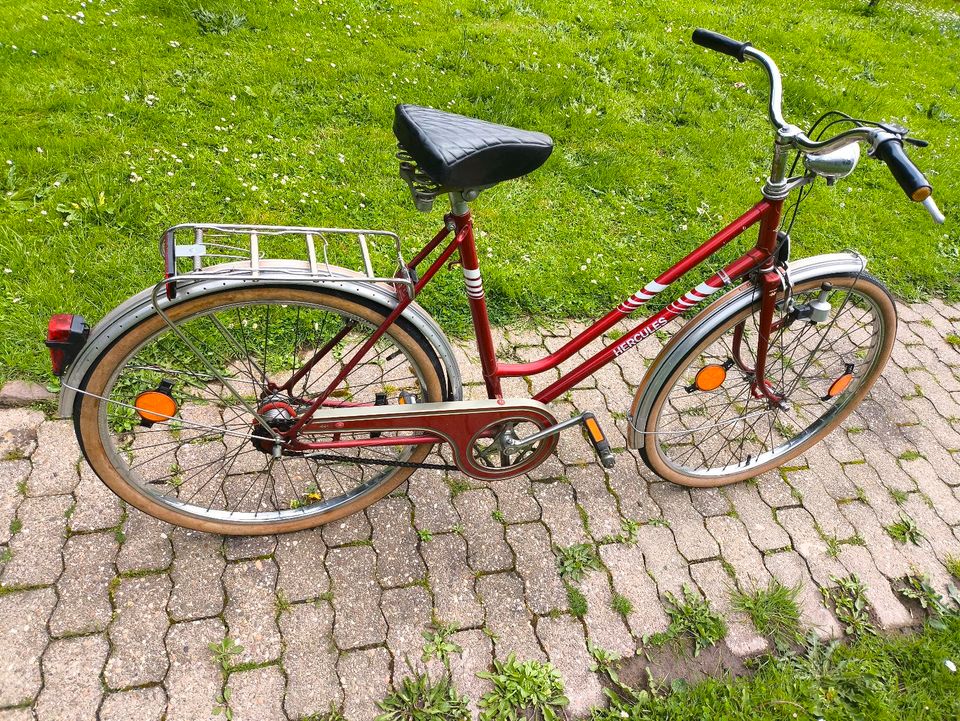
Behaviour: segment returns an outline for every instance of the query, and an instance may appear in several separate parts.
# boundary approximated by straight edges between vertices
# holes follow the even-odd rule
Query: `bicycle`
[[[894,343],[897,320],[894,302],[882,284],[865,271],[865,259],[850,251],[790,261],[790,234],[797,209],[817,177],[831,184],[855,170],[863,142],[871,156],[885,162],[904,191],[942,223],[927,180],[904,153],[904,144],[924,145],[899,125],[866,121],[832,110],[805,133],[782,117],[780,76],[775,62],[754,47],[706,30],[694,31],[695,44],[764,67],[770,84],[768,114],[775,131],[771,169],[758,203],[559,349],[532,363],[500,363],[489,325],[469,203],[488,187],[536,170],[553,151],[549,136],[417,106],[398,105],[394,121],[401,171],[418,209],[428,211],[442,194],[452,203],[441,230],[410,260],[404,260],[398,237],[388,231],[189,223],[165,230],[160,243],[165,279],[122,304],[91,330],[78,315],[59,314],[50,321],[47,340],[55,373],[62,376],[61,415],[72,417],[84,455],[95,472],[121,498],[141,510],[177,525],[229,534],[289,532],[335,520],[377,501],[420,468],[456,470],[475,479],[493,481],[529,472],[553,453],[560,431],[580,425],[606,468],[616,459],[593,414],[558,421],[547,405],[606,364],[720,291],[726,291],[679,328],[649,368],[631,404],[628,442],[656,475],[682,485],[713,486],[741,481],[783,464],[827,435],[858,405],[883,369]],[[462,268],[488,400],[465,402],[457,359],[441,329],[414,299],[438,272],[453,260]],[[754,226],[759,226],[756,244],[529,399],[503,398],[503,379],[538,375],[566,361]],[[372,257],[385,246],[396,269],[376,276]],[[360,269],[330,264],[330,252],[347,247]],[[453,462],[426,462],[436,446],[445,448]],[[267,257],[270,244],[305,257]],[[849,127],[827,139],[824,131],[838,124]],[[791,218],[782,207],[795,192]]]

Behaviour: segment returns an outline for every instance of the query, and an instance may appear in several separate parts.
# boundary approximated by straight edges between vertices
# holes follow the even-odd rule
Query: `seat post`
[[[452,215],[459,216],[465,216],[470,210],[467,202],[476,199],[479,192],[474,190],[467,190],[463,191],[453,191],[448,193],[451,205]]]

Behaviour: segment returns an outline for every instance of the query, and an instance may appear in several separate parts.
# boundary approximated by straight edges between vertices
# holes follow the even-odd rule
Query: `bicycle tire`
[[[685,419],[668,425],[664,420],[664,408],[680,394],[670,395],[679,387],[688,394],[691,383],[690,370],[702,367],[711,347],[739,324],[757,316],[760,309],[759,295],[745,308],[737,310],[734,302],[736,294],[753,291],[750,287],[735,289],[693,318],[664,348],[651,366],[635,397],[631,416],[635,431],[642,439],[637,445],[644,461],[654,473],[677,484],[694,487],[715,487],[749,479],[779,466],[805,451],[835,429],[860,403],[884,368],[892,350],[895,339],[897,321],[894,301],[885,287],[868,273],[824,273],[804,280],[793,289],[794,298],[815,296],[825,282],[832,283],[835,293],[846,290],[845,297],[857,297],[869,303],[876,326],[876,341],[869,350],[869,363],[862,374],[857,374],[839,394],[824,401],[827,410],[787,439],[790,428],[785,422],[774,430],[780,411],[766,411],[758,398],[758,408],[747,413],[753,400],[748,397],[738,401],[745,404],[739,419],[699,421],[688,429]],[[738,462],[696,469],[667,457],[664,447],[687,445],[683,452],[693,457],[699,452],[706,461],[710,434],[763,415],[769,419],[767,432],[772,446],[775,433],[787,441],[764,451],[742,455],[747,444],[739,438],[741,458]],[[802,387],[812,397],[824,380],[799,377],[811,365],[809,361],[793,379],[793,389]],[[783,379],[792,367],[793,359],[780,360],[780,372]],[[694,412],[674,405],[677,418]],[[721,408],[725,400],[720,399],[714,408]],[[750,432],[754,433],[759,420],[754,422]],[[715,440],[711,450],[723,441]],[[731,309],[726,312],[721,308],[726,304]],[[770,363],[776,362],[773,352]]]
[[[111,429],[107,413],[120,404],[101,399],[115,388],[122,371],[144,349],[160,343],[169,327],[159,315],[152,315],[135,325],[104,350],[88,371],[74,409],[75,428],[84,455],[95,472],[116,495],[147,514],[183,527],[231,535],[258,535],[296,531],[333,521],[360,510],[392,491],[414,472],[415,467],[389,467],[357,491],[345,493],[343,501],[311,511],[311,506],[289,508],[284,517],[264,515],[262,521],[248,515],[212,514],[197,508],[184,508],[159,495],[135,477],[133,460],[126,469],[116,443],[121,433]],[[221,291],[176,304],[167,310],[170,320],[181,329],[202,318],[220,318],[223,311],[251,307],[259,303],[284,309],[315,308],[343,318],[355,319],[362,327],[378,327],[390,309],[348,292],[319,288],[264,283],[244,288]],[[444,400],[444,376],[441,361],[428,341],[408,322],[399,317],[384,336],[405,355],[399,362],[408,362],[425,403]],[[408,446],[400,460],[417,464],[427,457],[433,445]],[[226,447],[237,433],[224,430],[219,438],[210,429],[205,432]],[[267,368],[268,341],[264,341],[263,366]],[[226,412],[220,409],[221,423],[227,428]],[[218,468],[215,473],[229,475],[229,469]],[[255,426],[246,422],[252,436]],[[276,495],[275,481],[270,493]],[[296,354],[297,336],[293,341]],[[250,452],[238,449],[237,454]]]

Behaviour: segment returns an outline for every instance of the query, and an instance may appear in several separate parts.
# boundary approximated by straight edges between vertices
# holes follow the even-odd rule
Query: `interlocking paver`
[[[841,634],[841,628],[837,620],[822,603],[822,595],[817,588],[802,557],[794,551],[789,550],[765,556],[765,564],[771,575],[785,587],[798,589],[797,601],[801,616],[801,622],[804,627],[813,630],[822,638],[838,638]]]
[[[661,595],[667,592],[679,594],[684,584],[692,584],[686,560],[679,553],[673,532],[667,527],[646,525],[641,527],[637,535],[637,543],[643,554],[648,571],[656,583]]]
[[[724,616],[728,631],[724,641],[735,654],[742,657],[749,657],[765,651],[768,645],[766,640],[755,630],[746,614],[733,608],[730,595],[735,589],[734,582],[726,573],[721,563],[715,560],[694,564],[690,568],[691,574],[714,610]]]
[[[908,625],[912,622],[911,614],[898,599],[893,592],[887,579],[877,569],[869,552],[863,547],[847,545],[843,547],[838,556],[839,561],[849,573],[855,575],[865,586],[864,594],[873,610],[881,627],[886,629],[890,629]]]
[[[461,628],[480,626],[484,620],[484,611],[475,593],[474,578],[467,564],[467,550],[465,541],[457,534],[440,534],[422,546],[422,553],[428,567],[431,587],[434,591],[436,615],[441,622],[453,624]]]
[[[647,572],[642,550],[636,545],[610,544],[601,547],[599,551],[601,558],[611,575],[613,590],[630,601],[632,609],[625,619],[635,638],[641,639],[645,636],[666,630],[669,621],[658,597],[656,585]]]
[[[227,686],[231,692],[230,704],[233,721],[286,721],[283,706],[285,680],[278,666],[268,666],[230,674]]]
[[[295,604],[281,614],[280,627],[286,646],[283,658],[283,665],[287,675],[287,691],[284,704],[288,716],[297,719],[324,712],[332,707],[339,707],[343,700],[343,694],[336,674],[337,650],[333,638],[333,611],[329,605],[322,603]]]
[[[518,523],[539,520],[541,516],[541,509],[535,498],[531,484],[527,477],[522,476],[516,478],[500,480],[491,486],[496,495],[499,509],[505,523]]]
[[[79,481],[77,462],[82,457],[71,420],[44,421],[37,430],[37,449],[32,456],[33,470],[28,481],[28,495],[36,497],[68,493],[72,492]]]
[[[51,641],[44,654],[42,664],[44,686],[36,704],[37,716],[45,721],[87,721],[95,717],[102,698],[100,674],[108,654],[108,642],[102,635],[96,635]]]
[[[5,565],[0,581],[0,585],[9,587],[13,586],[44,585],[54,583],[63,571],[62,548],[65,539],[67,518],[66,514],[72,503],[71,496],[51,496],[38,498],[27,498],[19,506],[16,518],[21,527],[8,544],[14,557]]]
[[[557,546],[564,547],[579,543],[585,543],[589,540],[583,527],[579,512],[575,502],[572,488],[569,483],[562,481],[550,482],[552,483],[537,484],[534,488],[535,495],[542,509],[542,517],[544,522],[550,530],[552,543]]]
[[[487,621],[486,626],[494,635],[494,650],[497,660],[504,661],[511,653],[520,659],[533,659],[546,660],[546,656],[538,645],[532,624],[532,617],[525,603],[522,580],[514,573],[500,573],[483,576],[478,580],[478,593],[487,612]]]
[[[131,508],[124,527],[124,540],[117,559],[117,567],[120,572],[137,572],[163,570],[169,568],[173,555],[169,536],[173,526]]]
[[[477,572],[493,572],[507,570],[514,566],[514,557],[505,539],[503,524],[493,516],[497,509],[497,499],[489,488],[464,491],[456,496],[453,502],[461,517],[468,549],[468,560],[471,568]]]
[[[815,581],[824,589],[832,586],[831,576],[844,576],[844,570],[837,560],[829,555],[827,546],[816,530],[812,516],[804,508],[788,508],[777,511],[777,520],[790,536],[795,550],[804,558]]]
[[[230,637],[244,647],[243,652],[235,657],[234,663],[261,663],[277,659],[281,651],[281,639],[275,620],[277,605],[276,587],[277,567],[272,559],[258,559],[228,564],[223,576],[226,590],[227,602],[224,614]]]
[[[516,569],[524,583],[527,603],[533,612],[539,615],[546,615],[555,610],[565,610],[567,606],[566,594],[559,575],[547,531],[540,522],[508,526],[506,530],[507,539],[514,551],[516,559]]]
[[[171,583],[166,575],[148,576],[122,579],[114,595],[116,615],[109,629],[111,651],[104,674],[107,685],[112,689],[119,689],[163,680],[167,670],[168,661],[164,643],[164,638],[169,626],[166,609]]]
[[[40,657],[49,640],[47,635],[46,624],[53,610],[56,600],[53,588],[16,592],[0,595],[0,707],[16,705],[34,700],[41,687]]]
[[[277,536],[229,536],[224,539],[224,555],[227,561],[250,560],[271,555],[275,552],[277,545]]]
[[[23,498],[20,492],[19,488],[26,480],[30,472],[31,466],[29,460],[11,460],[9,461],[0,461],[0,543],[7,543],[11,537],[11,523],[14,519],[16,511]]]
[[[839,539],[850,537],[853,533],[852,527],[840,513],[835,500],[831,497],[815,474],[807,470],[791,473],[789,477],[791,485],[803,496],[804,506],[814,517],[823,533]]]
[[[613,608],[613,598],[606,572],[589,572],[577,585],[587,602],[587,608],[584,620],[588,637],[594,645],[616,654],[622,657],[632,655],[635,649],[635,644],[624,620]]]
[[[776,521],[772,509],[763,501],[755,487],[750,484],[745,483],[732,486],[727,490],[728,496],[733,503],[738,517],[746,528],[751,541],[756,548],[762,552],[787,547],[791,544],[789,537]]]
[[[6,459],[31,457],[37,447],[38,428],[44,420],[43,412],[21,408],[11,409],[0,409],[0,457]]]
[[[569,470],[568,477],[574,489],[576,501],[586,514],[589,532],[596,541],[617,536],[621,531],[621,520],[614,497],[607,488],[604,474],[596,472],[596,466],[587,466]]]
[[[223,610],[225,601],[222,577],[225,565],[221,550],[222,543],[220,537],[187,529],[177,528],[170,532],[174,550],[174,557],[170,572],[172,587],[167,611],[173,621],[193,620],[219,615]]]
[[[450,531],[461,522],[452,502],[450,488],[446,481],[444,472],[435,470],[425,470],[415,473],[408,481],[408,495],[414,506],[414,522],[418,530],[436,532]]]
[[[367,511],[372,527],[373,546],[376,553],[377,578],[381,585],[387,588],[409,584],[424,577],[426,569],[417,549],[417,535],[411,524],[411,505],[405,497],[390,497],[376,504]]]
[[[729,513],[733,508],[729,499],[723,488],[692,488],[690,491],[691,500],[695,509],[704,517],[712,516],[725,515]],[[738,484],[741,486],[749,487],[749,484]]]
[[[100,710],[99,721],[162,721],[166,706],[166,695],[161,685],[136,689],[108,694],[104,700]]]
[[[798,505],[799,501],[792,488],[775,470],[762,475],[756,479],[758,492],[764,502],[769,506],[774,509]]]
[[[226,630],[221,619],[207,619],[173,624],[166,637],[166,647],[169,660],[169,668],[164,684],[168,696],[167,721],[195,721],[208,718],[221,690],[222,676],[208,645],[218,644],[223,640]]]
[[[114,576],[114,566],[118,545],[113,533],[79,534],[68,539],[63,549],[64,571],[57,583],[58,602],[49,623],[52,636],[74,635],[105,630],[111,619],[113,611],[109,596],[109,585]]]
[[[358,546],[332,549],[328,552],[327,567],[331,577],[335,615],[334,635],[338,648],[346,650],[383,642],[386,637],[386,622],[380,609],[382,591],[376,581],[375,570],[376,558],[373,549],[367,546]]]
[[[706,524],[711,533],[719,542],[722,557],[733,569],[739,586],[744,590],[756,587],[766,587],[769,580],[769,574],[764,566],[761,554],[752,543],[745,527],[740,520],[729,516],[708,518]]]
[[[393,659],[393,684],[397,687],[402,679],[414,673],[422,673],[427,669],[422,659],[425,640],[423,633],[430,624],[433,601],[427,590],[423,586],[416,585],[405,588],[390,589],[384,592],[381,607],[388,626],[387,637],[387,647]]]
[[[383,698],[390,682],[390,655],[384,647],[376,647],[343,652],[337,664],[337,669],[344,691],[344,715],[351,721],[373,721],[380,711],[376,703]]]
[[[662,511],[653,500],[650,494],[647,479],[652,475],[644,468],[642,473],[635,459],[632,455],[624,453],[618,456],[615,468],[608,470],[608,478],[611,489],[620,501],[620,511],[625,518],[640,522],[662,517]]]
[[[80,464],[80,480],[74,492],[76,503],[69,520],[69,527],[72,532],[80,532],[107,529],[118,526],[122,518],[123,508],[121,501],[95,474],[85,461]]]
[[[588,713],[590,708],[600,704],[603,697],[603,691],[598,679],[590,670],[591,659],[580,623],[568,616],[561,616],[557,618],[542,618],[538,623],[537,632],[551,662],[557,668],[564,680],[569,701],[568,712],[575,718]]]
[[[719,554],[720,548],[705,527],[703,518],[692,505],[687,489],[668,483],[655,483],[650,486],[650,493],[657,505],[661,507],[667,520],[674,532],[677,547],[681,554],[689,561],[701,560],[714,557]]]
[[[317,528],[284,535],[279,538],[274,557],[279,569],[278,582],[278,593],[282,593],[287,600],[292,602],[317,598],[329,590],[329,579],[325,566],[326,546],[322,540],[321,529]]]
[[[372,528],[365,512],[361,511],[323,526],[322,531],[322,538],[328,547],[333,547],[367,541],[371,540]]]

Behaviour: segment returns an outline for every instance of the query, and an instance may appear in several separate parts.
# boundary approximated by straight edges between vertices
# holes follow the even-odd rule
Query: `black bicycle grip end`
[[[880,143],[874,151],[874,156],[886,163],[894,177],[906,194],[912,201],[921,202],[931,195],[932,187],[924,175],[908,157],[899,138],[891,138]]]
[[[732,39],[726,36],[712,31],[703,29],[695,29],[692,35],[692,39],[695,44],[717,52],[723,53],[735,58],[742,63],[745,59],[744,54],[745,49],[752,45],[748,42],[740,42]]]

